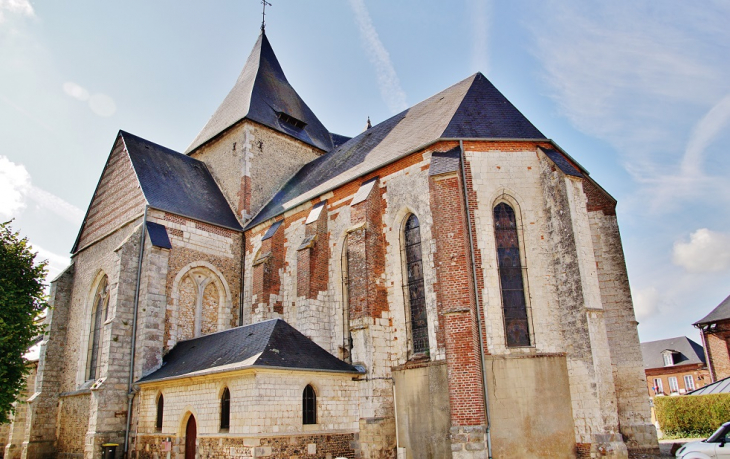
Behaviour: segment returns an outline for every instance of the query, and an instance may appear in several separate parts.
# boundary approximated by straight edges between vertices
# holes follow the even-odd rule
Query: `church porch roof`
[[[280,318],[265,321],[227,330],[180,342],[164,357],[163,366],[154,372],[140,379],[137,383],[142,383],[252,368],[262,368],[336,372],[359,374],[359,369],[333,356]]]

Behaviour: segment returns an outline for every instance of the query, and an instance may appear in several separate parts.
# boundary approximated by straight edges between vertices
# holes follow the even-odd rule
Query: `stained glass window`
[[[163,423],[164,403],[164,398],[161,393],[158,398],[157,404],[156,423],[156,430],[161,432]]]
[[[495,232],[498,262],[507,346],[511,347],[530,346],[527,309],[524,287],[518,236],[515,214],[513,209],[505,203],[499,203],[494,210]]]
[[[412,345],[414,354],[429,352],[429,346],[427,315],[425,303],[425,292],[423,274],[422,256],[419,219],[412,213],[406,221],[404,232],[404,246],[406,263],[408,296],[410,308],[410,318]]]
[[[230,423],[230,392],[228,388],[225,388],[221,398],[221,404],[220,425],[220,429],[229,429]]]
[[[103,324],[107,317],[108,296],[107,287],[107,278],[105,275],[98,285],[94,300],[91,318],[91,322],[90,337],[88,374],[86,379],[97,379],[99,376],[99,359],[100,353],[101,335]]]
[[[316,424],[316,395],[311,385],[307,385],[303,392],[303,424]]]

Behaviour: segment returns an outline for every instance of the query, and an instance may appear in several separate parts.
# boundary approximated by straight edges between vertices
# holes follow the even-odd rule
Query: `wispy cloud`
[[[0,0],[0,23],[5,22],[7,14],[15,14],[28,17],[34,17],[35,15],[34,9],[28,0]]]
[[[96,115],[104,117],[112,116],[116,111],[116,104],[110,96],[100,93],[92,94],[85,88],[74,82],[69,81],[64,83],[62,87],[64,92],[69,96],[83,102],[88,102],[88,106]]]
[[[381,41],[374,27],[369,13],[363,0],[350,0],[350,4],[355,14],[362,41],[371,63],[375,67],[378,83],[382,97],[391,112],[396,113],[407,108],[406,95],[401,87],[400,82],[388,52]]]
[[[654,287],[649,287],[637,290],[632,292],[633,301],[636,318],[640,322],[648,318],[653,316],[659,312],[660,296],[658,290]]]
[[[0,154],[0,218],[7,219],[14,218],[27,207],[28,199],[48,211],[54,213],[70,223],[77,225],[81,223],[84,214],[82,210],[57,196],[33,185],[30,175],[22,164],[16,164]]]
[[[56,254],[41,247],[36,244],[31,243],[32,251],[37,252],[36,261],[48,261],[47,268],[48,271],[46,281],[51,281],[67,268],[71,262],[70,257]]]
[[[716,272],[726,270],[730,268],[730,234],[715,232],[705,228],[701,228],[691,234],[689,242],[681,241],[674,242],[673,253],[673,260],[674,264],[683,267],[686,271],[696,273]]]
[[[489,32],[491,25],[493,9],[493,5],[491,0],[467,0],[467,9],[471,23],[472,46],[471,55],[471,65],[474,72],[480,71],[485,74],[489,74]]]
[[[669,1],[658,7],[651,1],[619,0],[608,4],[558,1],[547,1],[535,12],[543,20],[530,22],[535,40],[534,54],[541,63],[544,80],[561,114],[582,132],[609,142],[620,152],[625,166],[641,189],[641,202],[655,212],[668,212],[676,209],[676,204],[713,191],[718,194],[729,190],[720,178],[726,171],[702,173],[708,147],[721,135],[730,115],[730,101],[725,100],[730,89],[730,63],[727,59],[730,31],[725,24],[730,6],[717,1],[698,8],[685,2]]]

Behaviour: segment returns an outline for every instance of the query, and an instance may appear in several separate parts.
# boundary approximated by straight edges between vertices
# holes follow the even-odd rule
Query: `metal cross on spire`
[[[262,6],[263,4],[262,18],[261,31],[264,32],[265,30],[265,8],[268,4],[268,6],[272,6],[273,5],[265,0],[261,0]]]

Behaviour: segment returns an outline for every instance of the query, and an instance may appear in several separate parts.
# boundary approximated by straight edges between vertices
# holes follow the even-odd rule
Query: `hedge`
[[[722,423],[730,421],[730,394],[723,393],[719,394],[659,397],[654,398],[656,417],[662,430],[666,435],[690,437],[706,437],[712,434]]]

